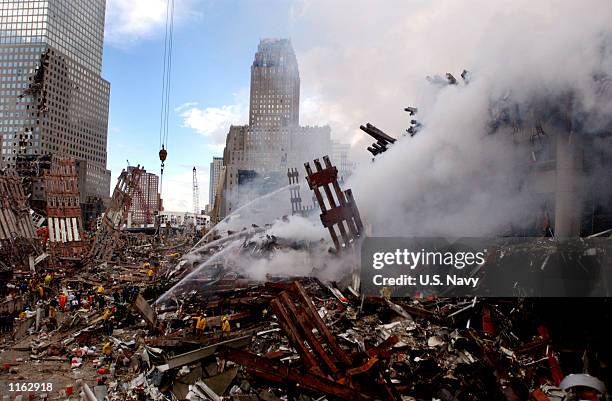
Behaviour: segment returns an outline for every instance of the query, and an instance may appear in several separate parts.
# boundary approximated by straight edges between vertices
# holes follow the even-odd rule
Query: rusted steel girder
[[[277,299],[276,299],[271,302],[271,307],[278,318],[281,325],[287,334],[292,343],[300,352],[307,369],[318,376],[325,376],[319,367],[314,355],[309,350],[306,344],[306,342],[284,305]]]
[[[129,210],[131,205],[141,177],[145,169],[138,166],[129,171],[123,170],[119,177],[111,199],[110,204],[105,213],[101,223],[95,235],[94,243],[92,245],[89,257],[95,260],[109,260],[115,247],[119,245],[119,234],[122,224],[126,222]]]
[[[52,259],[65,258],[81,258],[88,252],[88,244],[83,240],[82,219],[80,203],[80,194],[78,186],[78,176],[76,172],[76,163],[74,159],[61,159],[52,164],[50,171],[46,171],[43,176],[46,202],[46,210],[49,235],[49,252]]]
[[[488,368],[492,371],[499,388],[500,393],[505,397],[507,401],[520,401],[521,398],[513,387],[506,384],[510,382],[508,373],[501,364],[496,355],[489,345],[480,340],[473,330],[467,331],[467,336],[479,346],[482,360]]]
[[[291,203],[292,215],[299,215],[304,216],[314,210],[314,205],[310,206],[303,206],[301,197],[300,192],[299,177],[299,173],[297,169],[293,168],[289,168],[287,174],[289,181],[290,201]]]
[[[361,125],[360,129],[365,132],[376,140],[376,142],[366,149],[369,151],[375,156],[386,151],[388,148],[388,146],[396,142],[396,139],[388,135],[373,125],[367,122],[366,126]]]
[[[23,268],[27,267],[31,256],[41,255],[42,251],[32,220],[24,191],[21,184],[21,180],[17,173],[14,169],[10,168],[0,172],[0,265],[13,266]]]
[[[297,280],[293,284],[301,306],[308,316],[310,321],[325,340],[333,352],[335,357],[345,366],[350,366],[352,362],[350,358],[342,348],[337,343],[334,336],[332,334],[321,318],[312,301],[301,284]]]
[[[398,396],[382,372],[391,355],[390,348],[398,341],[398,337],[391,337],[376,347],[371,348],[367,353],[357,353],[358,359],[353,360],[338,344],[334,336],[321,318],[313,302],[297,279],[290,285],[278,283],[273,287],[282,290],[270,303],[279,323],[293,346],[300,353],[302,364],[300,369],[274,363],[270,358],[257,356],[246,352],[234,350],[227,351],[227,358],[244,366],[255,375],[268,380],[294,385],[298,383],[303,388],[328,394],[344,399],[381,399],[380,395],[369,395],[383,393],[382,399],[397,400]]]
[[[332,165],[328,156],[324,156],[323,160],[325,164],[325,169],[321,164],[318,158],[313,161],[317,172],[313,171],[309,163],[305,163],[305,168],[308,174],[306,178],[310,188],[313,190],[322,212],[320,216],[323,226],[328,228],[331,237],[338,252],[353,245],[357,239],[361,237],[363,230],[363,225],[356,205],[351,190],[342,191],[337,180],[338,176],[338,172],[336,167]],[[335,230],[336,225],[339,231],[342,241],[341,243]],[[327,205],[321,192],[321,188],[325,194],[327,199]]]
[[[331,355],[329,355],[323,347],[321,343],[315,336],[313,333],[313,325],[311,324],[310,317],[304,308],[299,308],[295,305],[293,303],[286,292],[280,293],[279,297],[291,312],[291,315],[296,319],[306,338],[308,343],[316,354],[324,363],[333,376],[337,376],[338,372],[338,368],[333,360]]]
[[[264,357],[262,357],[240,350],[227,348],[222,351],[222,355],[227,359],[246,367],[249,372],[263,379],[279,383],[291,384],[310,391],[332,395],[344,400],[366,401],[375,399],[377,397],[366,394],[348,386],[343,385],[323,377],[307,373],[300,372],[296,369],[277,364]]]

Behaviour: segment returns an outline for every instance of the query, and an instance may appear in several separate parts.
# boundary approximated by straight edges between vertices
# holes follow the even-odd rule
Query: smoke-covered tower
[[[266,128],[271,128],[289,126],[297,126],[299,122],[299,112],[300,80],[297,60],[289,39],[262,39],[259,44],[251,70],[250,105],[249,125],[253,128],[259,127]]]

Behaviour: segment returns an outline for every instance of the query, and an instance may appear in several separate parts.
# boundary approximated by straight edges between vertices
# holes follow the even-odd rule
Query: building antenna
[[[160,113],[160,123],[159,138],[160,146],[159,157],[161,162],[160,185],[159,193],[162,194],[163,174],[167,156],[168,140],[169,112],[169,103],[171,83],[172,58],[173,40],[174,12],[174,0],[167,0],[166,18],[164,42],[163,65],[162,91]]]

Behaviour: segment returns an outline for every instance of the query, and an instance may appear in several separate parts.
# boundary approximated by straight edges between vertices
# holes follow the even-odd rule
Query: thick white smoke
[[[609,94],[603,97],[593,79],[600,74],[612,72],[611,42],[612,12],[609,1],[560,2],[556,1],[384,1],[307,1],[295,9],[294,20],[297,36],[295,40],[305,89],[314,87],[319,106],[313,116],[331,124],[333,132],[356,143],[354,154],[362,160],[361,167],[349,182],[363,216],[373,226],[374,234],[417,235],[484,235],[502,232],[533,217],[532,196],[523,184],[525,161],[521,163],[509,133],[500,132],[489,136],[490,105],[505,99],[523,106],[518,111],[532,110],[533,102],[558,101],[563,93],[573,92],[576,106],[592,116],[584,123],[593,127],[609,121],[612,105]],[[424,127],[414,138],[403,138],[370,165],[365,147],[373,140],[357,130],[360,123],[371,122],[395,137],[401,137],[411,118],[401,110],[406,106],[419,106],[417,118]],[[453,73],[457,79],[464,68],[470,70],[473,79],[469,85],[437,87],[423,80],[426,75]]]
[[[492,113],[506,105],[518,105],[516,112],[531,127],[538,116],[531,115],[537,105],[557,102],[567,93],[573,93],[575,109],[586,118],[580,123],[589,130],[609,124],[612,115],[611,84],[594,83],[594,78],[612,73],[612,8],[608,0],[593,0],[574,2],[516,0],[509,2],[483,0],[461,1],[428,1],[304,0],[292,12],[293,32],[292,39],[298,57],[304,97],[312,100],[307,115],[302,115],[301,124],[331,124],[333,136],[353,144],[353,155],[362,165],[343,187],[352,188],[363,220],[371,225],[375,235],[415,235],[482,236],[498,234],[534,218],[535,199],[524,181],[528,175],[524,149],[517,147],[509,129],[490,134]],[[253,258],[234,255],[234,262],[249,276],[262,280],[268,274],[318,274],[322,277],[336,277],[345,267],[324,252],[306,252],[302,250],[283,250],[265,258]],[[239,230],[255,221],[260,225],[288,213],[289,195],[286,190],[265,199],[259,206],[244,209],[219,226],[220,230]],[[329,246],[329,237],[317,222],[293,218],[288,221],[279,220],[266,232],[279,237],[316,241],[319,235],[328,241],[322,248]],[[391,135],[402,138],[372,164],[365,148],[373,141],[357,128],[366,122],[371,122]],[[424,126],[415,137],[401,137],[411,118],[402,109],[407,106],[419,107],[417,118]],[[450,72],[461,81],[459,85],[448,86],[432,85],[425,76]],[[464,68],[471,72],[470,84],[464,84],[458,76]],[[601,140],[601,146],[610,148],[611,142]],[[302,199],[309,199],[308,191],[303,188]],[[607,85],[608,93],[600,92]]]

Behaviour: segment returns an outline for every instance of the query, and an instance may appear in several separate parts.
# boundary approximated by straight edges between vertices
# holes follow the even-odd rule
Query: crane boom
[[[199,202],[199,189],[197,179],[197,171],[195,165],[193,168],[193,203],[194,213],[196,216],[200,213]]]

